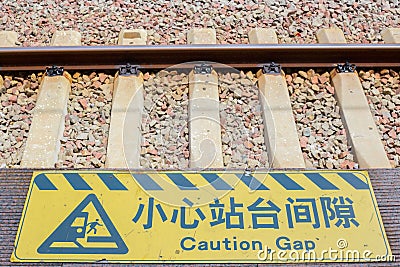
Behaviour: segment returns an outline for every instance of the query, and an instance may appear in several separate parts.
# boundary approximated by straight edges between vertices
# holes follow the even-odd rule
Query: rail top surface
[[[81,69],[116,69],[128,63],[140,66],[143,69],[159,69],[171,67],[186,68],[192,66],[188,64],[174,66],[179,64],[191,62],[214,62],[218,65],[213,67],[257,68],[269,62],[276,62],[285,67],[331,67],[347,61],[358,66],[373,67],[400,67],[400,44],[262,44],[258,45],[250,44],[238,44],[232,45],[222,44],[220,45],[156,45],[134,46],[61,46],[25,47],[0,48],[0,70],[41,70],[50,65],[64,66],[66,70]]]

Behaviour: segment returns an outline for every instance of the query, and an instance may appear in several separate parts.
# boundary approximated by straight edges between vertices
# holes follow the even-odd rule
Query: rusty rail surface
[[[138,65],[144,69],[161,69],[185,62],[200,61],[216,62],[237,68],[257,68],[268,62],[276,62],[285,67],[329,67],[348,61],[358,66],[379,67],[400,67],[400,44],[390,44],[273,44],[264,45],[240,44],[238,45],[187,45],[133,46],[86,46],[64,47],[26,47],[0,48],[0,71],[21,70],[42,70],[47,66],[53,65],[64,66],[66,70],[85,69],[115,69],[127,63]]]

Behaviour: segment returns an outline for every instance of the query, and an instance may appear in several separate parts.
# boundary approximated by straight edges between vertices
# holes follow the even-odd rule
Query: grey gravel
[[[179,73],[176,71],[162,71],[155,74],[145,74],[144,89],[145,93],[144,108],[145,106],[142,122],[142,138],[143,138],[140,163],[142,167],[156,169],[183,169],[188,168],[189,156],[188,125],[187,127],[188,115],[188,76],[184,73]]]
[[[332,94],[334,90],[330,82],[328,72],[316,73],[311,70],[286,75],[289,90],[303,154],[309,168],[358,168],[347,142],[346,135],[339,113],[339,108]],[[170,71],[163,71],[156,74],[145,74],[145,99],[144,103],[145,111],[142,128],[143,138],[141,161],[143,167],[157,169],[187,168],[189,159],[187,122],[188,82],[186,74]],[[62,145],[57,166],[70,168],[103,167],[105,162],[112,96],[113,74],[89,73],[72,73],[73,79],[65,131],[61,141]],[[253,168],[269,166],[263,136],[263,127],[258,98],[258,89],[254,86],[255,80],[253,73],[238,73],[219,74],[220,108],[224,164],[231,168]],[[42,73],[26,74],[0,75],[0,167],[15,167],[19,166],[29,129]],[[399,167],[400,151],[400,103],[399,72],[382,68],[381,70],[359,70],[360,79],[382,138],[384,146],[393,167]]]
[[[354,169],[358,168],[358,164],[354,161],[354,157],[348,144],[345,130],[342,123],[339,112],[339,108],[333,95],[333,88],[330,83],[329,72],[317,73],[313,70],[308,70],[307,72],[301,71],[300,72],[286,75],[287,82],[300,141],[301,148],[308,168],[349,169]]]
[[[229,168],[247,168],[268,167],[268,160],[264,138],[264,130],[263,119],[261,113],[261,108],[258,97],[258,91],[253,74],[249,72],[247,77],[243,72],[219,74],[220,113],[222,133],[223,155],[224,165]]]
[[[359,73],[360,79],[369,103],[370,108],[373,115],[379,131],[387,154],[392,166],[397,168],[400,167],[400,85],[399,87],[400,79],[399,72],[390,69],[383,69],[381,70],[360,70]]]
[[[42,78],[42,73],[34,73],[27,75],[25,72],[20,74],[0,75],[0,168],[9,167],[18,167],[20,163],[25,146],[32,120],[32,112],[35,106],[37,95],[37,91]]]
[[[400,7],[397,1],[370,1],[366,0],[354,1],[307,1],[303,0],[289,1],[285,0],[279,1],[247,1],[243,0],[231,1],[153,1],[145,0],[107,1],[103,0],[87,1],[39,1],[23,0],[19,1],[5,0],[0,2],[0,30],[13,30],[19,33],[19,45],[28,46],[48,45],[55,30],[76,30],[82,33],[82,40],[85,45],[93,45],[116,44],[118,35],[122,28],[145,28],[148,32],[148,44],[179,44],[186,43],[186,30],[197,27],[210,27],[216,29],[218,43],[248,43],[247,33],[251,28],[260,27],[271,27],[276,29],[279,39],[284,43],[311,43],[316,42],[315,33],[322,28],[337,26],[343,30],[349,42],[360,43],[373,43],[382,41],[380,33],[385,27],[394,27],[400,25]]]
[[[101,73],[86,73],[82,74],[78,72],[73,74],[73,78],[68,106],[68,114],[65,119],[65,128],[61,142],[61,147],[59,155],[59,160],[55,167],[64,168],[99,168],[104,167],[105,162],[111,109],[113,84],[114,79],[112,75]]]

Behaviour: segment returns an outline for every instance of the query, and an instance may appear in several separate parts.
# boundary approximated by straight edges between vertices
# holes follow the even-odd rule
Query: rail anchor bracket
[[[280,64],[277,64],[273,62],[266,64],[263,65],[263,69],[262,70],[263,74],[267,74],[280,75],[282,69]]]
[[[351,73],[355,71],[356,70],[356,66],[357,65],[351,64],[350,63],[346,61],[345,64],[337,64],[336,69],[337,72],[340,73]]]
[[[58,76],[62,76],[64,72],[64,67],[59,67],[54,65],[50,67],[47,67],[45,73],[46,71],[46,75],[50,77]]]
[[[199,65],[195,65],[194,68],[194,73],[197,74],[211,74],[213,69],[212,65],[206,64],[201,64]]]
[[[131,65],[128,63],[125,65],[120,67],[119,71],[119,75],[122,76],[128,76],[133,75],[138,76],[139,74],[139,69],[138,71],[139,66],[135,65]]]

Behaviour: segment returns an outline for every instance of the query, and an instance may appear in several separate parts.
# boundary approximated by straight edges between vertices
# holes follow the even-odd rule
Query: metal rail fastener
[[[131,65],[128,63],[125,65],[120,67],[119,70],[119,75],[122,76],[126,76],[135,75],[135,76],[139,75],[139,69],[138,71],[139,66],[135,65]]]
[[[206,64],[201,64],[199,65],[195,65],[194,68],[194,73],[197,74],[211,74],[213,68],[212,65]]]
[[[46,71],[46,75],[50,77],[58,76],[62,76],[64,72],[64,67],[59,67],[54,65],[50,67],[47,67],[45,73]]]
[[[350,63],[346,61],[345,64],[337,64],[336,69],[337,72],[340,73],[351,73],[355,71],[356,69],[356,65],[354,64],[350,64]]]

